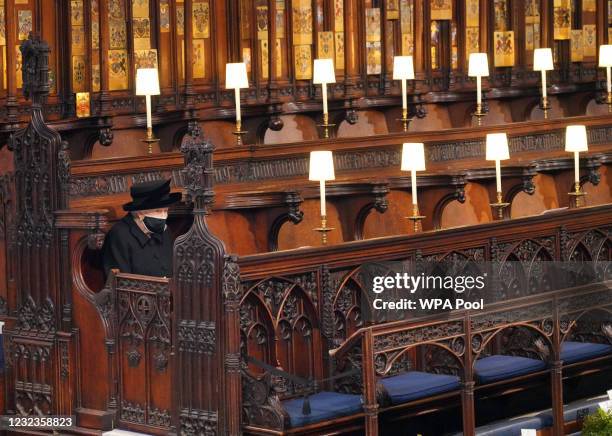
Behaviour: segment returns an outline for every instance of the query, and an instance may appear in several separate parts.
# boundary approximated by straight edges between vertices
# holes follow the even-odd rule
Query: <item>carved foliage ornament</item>
[[[226,256],[223,274],[223,293],[225,301],[225,304],[237,304],[240,300],[243,293],[242,284],[240,281],[240,272],[236,256]]]
[[[22,88],[26,99],[32,99],[33,104],[39,105],[43,103],[43,99],[49,92],[49,79],[48,58],[50,49],[47,43],[41,39],[37,33],[30,33],[29,38],[21,43],[20,49],[22,57],[22,69],[23,83]]]
[[[197,323],[193,320],[181,320],[178,329],[179,351],[194,353],[205,354],[209,355],[215,353],[216,343],[216,336],[215,323],[211,322],[203,322]]]
[[[190,410],[185,409],[181,411],[179,419],[180,421],[180,434],[189,436],[193,435],[204,436],[216,436],[218,433],[218,417],[217,412],[213,411],[197,410],[192,409]]]
[[[204,137],[200,128],[196,124],[195,128],[190,129],[190,134],[181,147],[181,151],[185,157],[185,167],[182,172],[184,188],[186,189],[187,201],[196,203],[196,208],[205,208],[207,212],[214,199],[214,192],[212,186],[214,174],[213,173],[212,154],[214,150],[214,145]],[[202,204],[198,204],[201,200]]]

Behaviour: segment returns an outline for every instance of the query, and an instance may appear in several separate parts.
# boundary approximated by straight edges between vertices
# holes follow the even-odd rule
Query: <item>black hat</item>
[[[139,183],[132,185],[130,192],[132,197],[132,201],[123,205],[124,211],[133,211],[163,208],[181,200],[181,193],[170,193],[170,180],[157,180],[155,181]]]

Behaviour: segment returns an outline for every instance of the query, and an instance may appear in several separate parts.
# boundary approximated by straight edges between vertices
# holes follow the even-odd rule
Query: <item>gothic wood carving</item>
[[[74,378],[64,384],[50,372],[53,367],[69,367],[73,361],[72,347],[62,343],[62,353],[57,352],[59,331],[65,328],[64,337],[70,338],[71,307],[69,262],[59,262],[62,257],[68,258],[66,233],[56,229],[54,212],[65,207],[70,167],[67,144],[62,142],[60,135],[45,124],[42,107],[49,92],[49,46],[34,32],[21,45],[24,96],[31,101],[31,119],[26,127],[13,133],[9,140],[9,149],[13,152],[15,172],[14,176],[15,202],[14,244],[9,255],[14,258],[17,320],[13,328],[5,332],[9,345],[15,352],[7,373],[8,391],[12,400],[7,410],[22,414],[71,414],[75,399]]]
[[[240,294],[238,285],[239,273],[234,260],[226,257],[223,243],[212,235],[207,225],[206,217],[210,212],[214,199],[212,158],[214,147],[212,143],[205,139],[196,123],[191,123],[189,136],[180,149],[185,157],[185,166],[182,173],[187,202],[193,205],[193,223],[190,229],[175,241],[172,287],[174,302],[173,322],[174,326],[173,338],[178,347],[175,352],[174,365],[174,402],[173,419],[178,432],[186,435],[209,434],[237,434],[240,426],[240,373],[237,369],[240,339],[236,302]],[[218,386],[218,390],[209,389],[213,385]],[[202,380],[194,386],[193,380]],[[226,374],[226,361],[230,366]]]

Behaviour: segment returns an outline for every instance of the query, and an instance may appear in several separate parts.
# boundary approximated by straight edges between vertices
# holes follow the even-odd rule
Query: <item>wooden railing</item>
[[[387,261],[410,262],[441,262],[452,259],[457,263],[496,262],[499,266],[499,286],[491,300],[511,301],[542,291],[543,287],[520,287],[521,292],[516,293],[515,282],[527,283],[539,277],[535,269],[504,268],[518,262],[528,265],[549,261],[583,261],[587,259],[604,263],[612,260],[612,242],[610,220],[612,205],[571,210],[534,217],[441,231],[347,243],[321,248],[310,248],[242,257],[239,262],[244,293],[241,302],[241,323],[242,349],[250,355],[302,377],[318,379],[328,375],[329,361],[328,351],[337,347],[366,325],[370,314],[363,312],[368,306],[368,285],[362,277],[362,266]],[[250,401],[255,397],[250,393],[264,389],[258,383],[262,375],[251,368],[243,372],[244,406],[253,421],[244,424],[282,429],[282,412],[276,408],[279,399],[291,397],[297,393],[289,388],[280,393],[270,392],[267,400]],[[262,407],[272,409],[266,421],[254,411]],[[305,365],[305,355],[311,356],[311,360]],[[479,315],[473,319],[487,319]]]
[[[612,243],[609,221],[612,205],[566,211],[551,215],[474,227],[468,236],[465,229],[352,243],[324,249],[309,249],[253,256],[239,259],[242,269],[242,295],[240,304],[241,348],[244,353],[294,374],[311,379],[320,379],[330,375],[331,362],[335,371],[346,371],[357,361],[365,363],[362,377],[336,382],[337,390],[365,393],[366,428],[373,435],[379,410],[375,387],[378,378],[416,365],[413,352],[417,347],[434,346],[445,355],[435,354],[437,361],[429,360],[427,368],[459,375],[463,381],[464,426],[473,426],[473,383],[472,364],[500,332],[512,326],[523,326],[541,334],[550,350],[547,358],[554,359],[555,346],[576,332],[578,317],[596,307],[612,309],[612,295],[608,289],[592,289],[531,296],[502,294],[505,302],[488,306],[486,312],[462,313],[427,318],[368,325],[362,299],[368,294],[360,269],[362,265],[383,260],[443,261],[452,258],[458,261],[482,262],[490,259],[500,263],[590,259],[603,265],[612,260]],[[173,428],[172,414],[176,407],[172,399],[174,365],[171,355],[174,348],[172,326],[177,323],[170,280],[114,272],[106,288],[94,298],[106,325],[108,352],[112,362],[108,382],[111,389],[109,399],[121,427],[162,435]],[[243,368],[244,426],[264,426],[283,430],[288,420],[273,398],[290,398],[301,393],[299,387],[284,382],[282,392],[268,391],[271,382],[261,370],[251,365]],[[180,348],[207,340],[184,335],[191,328],[176,325]],[[256,394],[267,385],[265,397]],[[518,278],[505,277],[504,284]],[[365,353],[357,360],[354,353]],[[440,251],[440,239],[446,242]],[[256,412],[254,406],[268,412]],[[536,349],[533,342],[526,349]]]
[[[421,347],[432,347],[438,350],[439,362],[428,362],[435,365],[435,372],[445,372],[459,376],[462,382],[461,398],[463,413],[463,431],[467,436],[475,433],[474,393],[475,386],[474,365],[479,356],[485,355],[496,337],[504,336],[512,342],[513,350],[502,346],[497,352],[541,359],[547,362],[551,380],[552,405],[554,420],[554,434],[563,434],[563,410],[561,344],[570,338],[587,335],[601,343],[612,344],[612,335],[607,333],[612,326],[612,281],[603,282],[515,300],[489,306],[486,310],[477,312],[463,311],[451,315],[442,320],[437,316],[432,320],[402,321],[372,326],[360,329],[340,347],[331,353],[339,367],[345,370],[359,363],[362,370],[362,383],[366,416],[365,428],[368,435],[377,435],[379,403],[376,386],[377,380],[388,375],[406,354]],[[596,318],[587,320],[588,316],[600,313]]]

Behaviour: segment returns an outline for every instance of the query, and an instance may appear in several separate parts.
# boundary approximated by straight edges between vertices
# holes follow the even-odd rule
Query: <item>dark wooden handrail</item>
[[[331,356],[337,358],[352,347],[358,340],[368,333],[374,337],[387,334],[405,331],[418,328],[420,329],[453,321],[461,321],[471,316],[472,311],[466,310],[459,310],[444,314],[430,315],[418,318],[412,318],[408,320],[401,320],[372,325],[358,329],[337,348],[328,351]],[[486,310],[477,312],[479,317],[486,317],[496,313],[536,305],[548,301],[553,301],[578,294],[585,294],[592,290],[607,288],[611,291],[610,303],[612,303],[612,279],[608,281],[564,289],[547,293],[517,298],[510,301],[504,301],[490,304]],[[531,320],[520,320],[524,322]]]
[[[438,249],[441,245],[447,245],[450,250],[453,245],[461,246],[470,243],[474,244],[478,241],[485,243],[491,238],[497,238],[501,241],[525,235],[556,231],[561,226],[565,226],[567,230],[576,231],[609,224],[612,216],[612,204],[580,208],[503,221],[499,221],[441,230],[347,242],[321,247],[309,247],[244,256],[239,258],[242,280],[251,280],[276,274],[288,274],[325,264],[331,268],[377,261],[389,260],[406,255],[410,251],[419,250]]]

